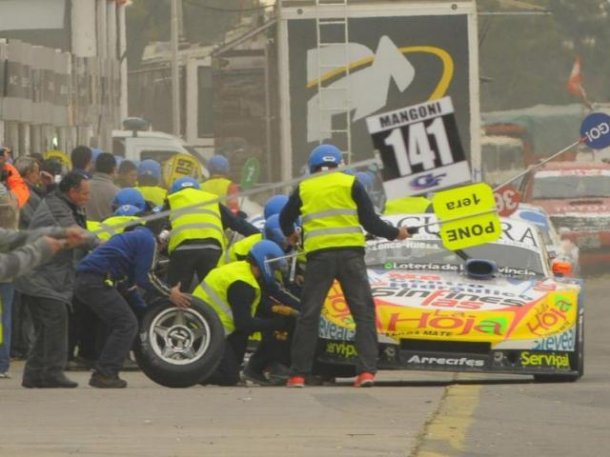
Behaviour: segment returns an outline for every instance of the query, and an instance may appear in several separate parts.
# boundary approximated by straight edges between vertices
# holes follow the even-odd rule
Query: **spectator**
[[[0,347],[0,378],[9,378],[8,371],[10,362],[12,319],[12,305],[14,288],[11,281],[17,276],[22,274],[35,267],[48,259],[61,248],[61,244],[55,239],[49,238],[48,234],[60,239],[69,236],[71,245],[75,245],[81,237],[80,232],[73,229],[66,230],[46,229],[33,232],[18,232],[13,230],[17,225],[18,212],[16,201],[4,186],[0,184],[0,246],[0,299],[2,307],[2,343]],[[13,251],[6,254],[9,249]],[[26,243],[32,243],[25,246]]]
[[[29,388],[36,387],[46,388],[55,387],[65,388],[76,387],[78,384],[68,379],[64,373],[67,356],[67,329],[68,307],[72,299],[76,259],[75,252],[62,252],[47,263],[39,267],[29,274],[19,278],[16,282],[17,288],[24,294],[31,311],[35,329],[35,340],[23,373],[22,385]],[[80,172],[70,172],[60,182],[57,190],[44,198],[34,214],[30,225],[31,229],[54,226],[67,227],[77,225],[84,229],[86,225],[86,217],[84,209],[89,199],[90,189],[88,179]],[[85,246],[91,248],[98,243],[97,239],[89,238]]]
[[[64,174],[64,170],[61,163],[57,158],[53,158],[43,160],[41,167],[41,180],[43,188],[43,191],[45,195],[53,191],[57,186]]]
[[[89,147],[80,145],[82,146],[78,146],[72,151],[71,156],[72,167],[73,171],[79,172],[88,178],[90,178],[94,163],[92,159],[93,155],[92,151]]]
[[[19,219],[19,228],[23,230],[28,228],[34,213],[41,201],[44,195],[41,179],[41,175],[40,164],[43,159],[39,161],[34,156],[21,156],[15,161],[15,166],[23,178],[30,192],[30,197],[26,205],[21,208]],[[22,359],[26,357],[33,340],[33,326],[31,316],[28,309],[24,304],[20,294],[18,292],[14,294],[12,308],[12,327],[11,357]]]
[[[116,172],[116,159],[111,153],[101,152],[98,156],[95,162],[95,171],[90,181],[91,195],[86,208],[87,212],[87,216],[90,221],[95,221],[99,222],[109,217],[113,214],[112,201],[120,189],[114,184],[113,179]]]
[[[22,207],[20,211],[19,228],[24,230],[28,227],[35,210],[41,201],[44,194],[42,187],[40,164],[35,158],[28,156],[21,156],[15,161],[15,166],[23,178],[29,190],[30,194],[27,204]]]
[[[14,166],[8,162],[10,155],[10,149],[6,147],[0,146],[0,182],[16,197],[18,206],[20,208],[24,206],[28,201],[30,192],[22,177]]]
[[[120,165],[118,169],[118,176],[117,183],[119,187],[124,188],[133,188],[137,186],[138,177],[137,168],[133,162],[129,160],[123,160]]]

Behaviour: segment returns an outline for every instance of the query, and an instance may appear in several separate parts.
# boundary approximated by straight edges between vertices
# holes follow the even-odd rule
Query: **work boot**
[[[127,382],[116,375],[112,376],[107,376],[100,373],[96,371],[94,371],[91,376],[89,383],[90,386],[100,388],[123,388],[127,387]]]
[[[78,383],[67,378],[64,373],[60,373],[51,377],[43,378],[38,386],[33,387],[48,388],[76,388],[78,385]]]

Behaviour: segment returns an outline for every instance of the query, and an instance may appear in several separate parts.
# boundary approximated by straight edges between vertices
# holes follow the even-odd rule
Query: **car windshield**
[[[533,191],[533,199],[563,199],[586,198],[610,198],[610,177],[605,175],[586,176],[568,175],[560,176],[536,176],[534,180]]]
[[[365,262],[367,266],[388,269],[394,269],[440,271],[459,271],[463,269],[464,261],[456,252],[445,249],[440,240],[432,239],[419,239],[415,238],[403,241],[389,241],[373,240],[367,246]],[[469,248],[462,251],[470,258],[496,261],[500,274],[508,276],[542,276],[546,275],[544,264],[540,253],[534,250],[514,245],[494,243],[490,243],[483,245]]]

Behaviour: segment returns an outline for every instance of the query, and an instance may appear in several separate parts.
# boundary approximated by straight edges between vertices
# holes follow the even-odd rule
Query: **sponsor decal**
[[[354,340],[355,336],[354,330],[349,329],[345,327],[340,326],[329,321],[325,319],[320,319],[319,331],[318,336],[324,339],[329,339],[345,341],[349,341]]]
[[[560,294],[555,294],[553,300],[550,299],[542,303],[541,305],[527,323],[527,327],[532,334],[536,336],[545,336],[550,333],[563,331],[570,327],[574,321],[574,316],[575,300],[568,295]]]
[[[462,272],[464,269],[464,265],[448,264],[416,263],[414,262],[386,262],[384,265],[384,269],[389,270],[393,269],[437,271],[443,271]],[[538,274],[534,271],[525,268],[507,267],[498,267],[498,272],[503,275],[512,276],[529,276],[533,277]]]
[[[433,187],[438,187],[440,184],[442,179],[448,175],[445,173],[440,173],[436,174],[432,173],[430,173],[423,175],[419,176],[411,180],[410,184],[412,188],[420,190],[424,190]]]
[[[535,367],[546,368],[569,369],[570,367],[569,355],[566,353],[534,353],[527,351],[523,351],[520,356],[520,363],[522,367]]]
[[[325,352],[330,355],[339,356],[345,358],[353,358],[357,356],[357,351],[354,344],[345,342],[327,341],[325,348]]]
[[[482,359],[478,359],[467,357],[458,357],[436,356],[426,356],[415,354],[409,357],[406,364],[412,364],[447,367],[460,367],[481,368],[485,366],[486,361]]]
[[[491,317],[484,317],[476,315],[470,315],[462,313],[453,313],[437,310],[432,312],[423,312],[419,316],[407,317],[408,315],[395,312],[391,313],[387,316],[387,326],[386,331],[390,334],[399,335],[406,330],[415,331],[419,334],[425,334],[424,331],[436,331],[441,332],[445,336],[480,335],[486,335],[499,337],[505,334],[508,327],[509,318],[503,316]]]
[[[534,350],[553,351],[572,351],[575,349],[576,335],[576,328],[571,329],[558,335],[554,335],[535,340]]]
[[[414,287],[380,287],[374,286],[372,289],[373,297],[377,298],[394,297],[417,297],[422,299],[418,307],[434,307],[475,310],[483,307],[487,304],[497,305],[499,307],[507,307],[522,306],[528,303],[528,300],[511,297],[510,298],[491,293],[487,294],[484,292],[466,292],[459,290],[426,290],[418,285]]]

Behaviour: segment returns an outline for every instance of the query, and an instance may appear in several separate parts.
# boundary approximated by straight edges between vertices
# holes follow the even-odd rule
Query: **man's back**
[[[112,201],[120,189],[114,184],[111,176],[105,173],[96,172],[90,180],[91,196],[86,208],[89,220],[100,222],[109,217],[113,214],[112,205]]]

